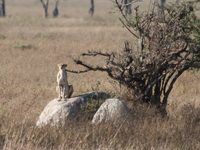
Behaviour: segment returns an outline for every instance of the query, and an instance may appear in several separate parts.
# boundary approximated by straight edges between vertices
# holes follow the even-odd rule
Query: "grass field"
[[[88,13],[90,6],[90,0],[60,0],[59,5],[59,17],[55,18],[52,17],[52,12],[54,8],[54,1],[50,0],[49,9],[49,18],[45,20],[42,5],[39,0],[6,0],[6,18],[0,18],[0,115],[1,119],[0,124],[0,149],[7,150],[45,150],[86,149],[133,149],[144,150],[148,149],[157,150],[163,149],[167,150],[176,149],[200,149],[200,140],[199,135],[200,131],[199,116],[200,77],[200,73],[194,74],[187,72],[182,75],[175,85],[174,89],[169,98],[170,102],[168,108],[171,119],[165,120],[151,110],[144,106],[134,106],[132,109],[134,113],[133,121],[117,125],[103,125],[99,127],[92,126],[87,122],[74,122],[63,128],[55,129],[50,127],[39,129],[34,127],[37,120],[41,112],[48,102],[57,96],[56,89],[56,75],[58,70],[57,63],[68,63],[68,69],[77,70],[82,68],[74,64],[72,58],[77,58],[80,53],[90,50],[101,51],[115,51],[120,49],[123,45],[125,40],[131,41],[133,37],[121,24],[118,18],[121,15],[114,8],[113,3],[108,0],[95,0],[95,12],[92,18]],[[78,95],[95,90],[99,90],[118,94],[118,86],[113,84],[106,74],[99,72],[92,72],[83,74],[76,74],[68,73],[69,79],[69,83],[74,85],[75,91],[73,95]],[[85,60],[92,64],[99,63],[103,65],[103,60],[101,58],[93,60]],[[139,3],[142,9],[147,8],[148,2]]]

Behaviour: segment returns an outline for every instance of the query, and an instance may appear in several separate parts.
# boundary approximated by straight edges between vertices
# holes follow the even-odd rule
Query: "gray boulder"
[[[121,100],[113,98],[109,98],[111,99],[108,99],[103,103],[95,114],[92,120],[92,124],[96,124],[110,122],[110,121],[114,122],[119,121],[124,121],[130,116],[130,112],[126,104]]]
[[[95,91],[93,92],[92,92],[77,96],[69,99],[65,101],[58,101],[58,99],[56,98],[49,102],[40,115],[38,120],[36,124],[36,126],[40,126],[39,127],[47,125],[57,126],[58,125],[64,125],[64,124],[66,121],[74,119],[82,110],[81,109],[82,107],[80,106],[84,106],[87,102],[88,101],[86,100],[91,98],[97,100],[101,99],[105,99],[104,100],[110,97],[109,95],[103,92],[99,91]]]

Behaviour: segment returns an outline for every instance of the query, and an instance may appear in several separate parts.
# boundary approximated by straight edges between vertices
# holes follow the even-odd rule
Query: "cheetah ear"
[[[67,67],[67,64],[64,64],[65,67]]]

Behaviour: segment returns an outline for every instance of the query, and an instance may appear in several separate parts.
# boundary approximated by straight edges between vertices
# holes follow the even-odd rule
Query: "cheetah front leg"
[[[67,87],[63,86],[62,89],[62,100],[65,100],[65,91],[66,89],[65,88]]]
[[[60,85],[58,88],[58,101],[62,100],[61,99],[62,87]]]

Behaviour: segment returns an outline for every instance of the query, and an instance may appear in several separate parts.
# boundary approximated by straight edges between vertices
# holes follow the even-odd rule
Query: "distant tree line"
[[[44,9],[44,14],[45,18],[48,18],[48,10],[49,0],[40,0],[40,2],[41,2]],[[6,15],[5,4],[5,0],[0,0],[0,15],[1,17],[5,17]],[[59,0],[55,0],[55,7],[53,11],[53,16],[56,17],[59,15],[58,4]],[[89,10],[89,14],[93,15],[94,13],[94,0],[90,0],[91,4],[91,8]]]
[[[127,15],[131,15],[132,13],[132,3],[135,2],[140,1],[144,1],[142,0],[123,0],[125,9],[124,8],[126,17]],[[40,0],[40,2],[41,2],[44,9],[44,14],[45,18],[48,18],[48,10],[49,0]],[[6,15],[5,4],[5,0],[0,0],[0,15],[1,17],[5,17]],[[53,16],[56,17],[59,15],[58,4],[59,0],[55,0],[55,7],[53,11]],[[163,8],[166,1],[167,0],[160,0],[161,6],[160,4],[161,8],[158,10],[158,14],[159,13],[162,18],[163,16],[163,12],[164,14]],[[91,14],[91,17],[94,13],[94,0],[90,0],[91,6],[89,10],[89,14]]]
[[[40,0],[41,4],[42,3],[44,10],[44,14],[45,18],[48,18],[48,8],[49,0]],[[55,7],[53,11],[53,16],[56,17],[59,15],[58,4],[59,0],[55,0],[56,4],[55,2]],[[94,13],[94,0],[90,0],[91,6],[89,10],[89,14],[91,14],[91,17]]]

